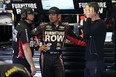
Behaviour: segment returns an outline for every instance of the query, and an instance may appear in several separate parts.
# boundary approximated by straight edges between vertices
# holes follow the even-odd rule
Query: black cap
[[[48,13],[51,14],[60,14],[60,12],[59,8],[55,7],[52,7],[50,8]]]
[[[33,14],[34,16],[34,10],[33,12],[32,8],[28,7],[22,7],[21,12],[21,17],[22,19],[26,19],[28,13],[29,14]]]
[[[25,13],[29,14],[34,14],[34,12],[31,7],[23,7],[21,11],[21,13],[27,12]]]

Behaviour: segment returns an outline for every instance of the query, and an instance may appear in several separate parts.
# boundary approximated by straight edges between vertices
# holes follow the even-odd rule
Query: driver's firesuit
[[[41,66],[42,77],[64,77],[64,69],[62,57],[62,50],[65,40],[66,39],[67,39],[76,44],[76,45],[85,46],[86,46],[86,43],[83,41],[78,39],[80,38],[76,37],[76,35],[75,35],[70,27],[66,25],[64,25],[61,23],[60,22],[58,26],[53,25],[55,24],[49,23],[45,25],[40,25],[40,26],[34,29],[32,33],[37,34],[39,34],[38,38],[39,37],[41,36],[43,41],[43,44],[46,44],[49,50],[45,52],[41,52],[40,59],[40,68]]]

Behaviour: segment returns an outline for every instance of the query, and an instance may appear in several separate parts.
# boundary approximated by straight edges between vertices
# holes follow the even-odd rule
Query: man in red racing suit
[[[76,36],[73,32],[71,28],[67,25],[60,23],[62,22],[57,21],[57,24],[52,22],[52,20],[49,21],[51,22],[43,25],[42,24],[36,28],[32,31],[32,34],[36,34],[40,35],[38,37],[42,36],[40,37],[42,37],[42,41],[44,45],[40,47],[41,54],[40,57],[40,64],[42,75],[42,77],[64,77],[65,73],[64,75],[64,67],[62,57],[62,49],[64,45],[65,40],[67,39],[76,44],[77,45],[86,46],[86,43],[83,41],[78,39],[80,38]],[[57,7],[53,7],[50,9],[57,11],[58,11],[58,8]],[[51,17],[54,15],[57,16],[60,14],[51,14],[51,16],[50,15],[49,13],[49,20],[50,18]]]

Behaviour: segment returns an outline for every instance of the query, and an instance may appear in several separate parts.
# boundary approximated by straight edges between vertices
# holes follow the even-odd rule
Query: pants
[[[84,73],[84,77],[102,77],[102,76],[104,69],[104,62],[102,61],[87,61],[85,67]]]
[[[63,57],[59,54],[43,54],[43,52],[40,56],[40,66],[42,74],[42,77],[64,77],[64,66],[62,58]]]
[[[31,74],[31,71],[30,66],[26,59],[24,58],[13,58],[13,63],[16,64],[20,64],[24,66],[25,68],[26,66],[26,68],[29,72]],[[32,77],[33,76],[31,76],[31,77]]]

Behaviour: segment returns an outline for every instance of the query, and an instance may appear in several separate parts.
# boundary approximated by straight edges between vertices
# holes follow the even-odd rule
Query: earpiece
[[[21,17],[22,19],[26,19],[27,15],[27,10],[26,9],[28,8],[24,7],[21,9]]]
[[[21,14],[21,18],[24,19],[26,19],[27,15],[25,12]]]
[[[21,12],[21,17],[22,19],[26,19],[27,17],[28,12],[29,13],[34,14],[34,10],[33,12],[32,8],[28,7],[22,7]]]

